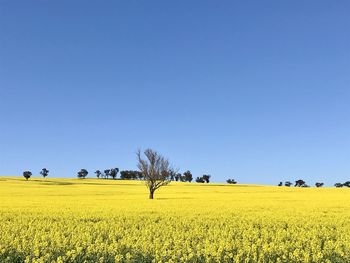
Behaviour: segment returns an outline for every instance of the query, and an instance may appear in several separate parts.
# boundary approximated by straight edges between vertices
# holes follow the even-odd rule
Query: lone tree
[[[99,177],[100,179],[101,174],[102,174],[100,170],[96,170],[95,173],[98,179]]]
[[[116,178],[119,171],[119,168],[112,168],[110,171],[110,175],[114,180]]]
[[[86,175],[87,177],[88,171],[85,169],[81,169],[77,174],[78,178],[82,178],[85,179]]]
[[[32,175],[33,174],[29,171],[24,171],[23,174],[24,177],[27,181]]]
[[[40,173],[45,179],[48,175],[49,171],[50,170],[48,170],[45,168],[43,168]]]
[[[283,182],[281,182],[277,185],[279,186],[283,186]]]
[[[334,187],[335,186],[336,188],[340,188],[344,186],[343,185],[342,183],[335,183]]]
[[[169,161],[164,157],[157,152],[151,149],[146,149],[144,152],[145,159],[142,155],[140,150],[137,151],[137,158],[138,162],[137,166],[142,173],[147,187],[149,190],[149,199],[154,199],[154,192],[161,187],[166,185],[170,183],[172,169],[171,169]]]

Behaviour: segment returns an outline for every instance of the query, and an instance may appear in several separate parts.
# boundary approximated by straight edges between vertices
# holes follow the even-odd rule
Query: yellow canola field
[[[322,188],[293,188],[264,186],[186,183],[173,183],[156,191],[154,200],[149,200],[147,190],[143,182],[96,179],[45,179],[33,178],[28,181],[17,177],[0,177],[0,262],[175,262],[350,262],[350,189]]]

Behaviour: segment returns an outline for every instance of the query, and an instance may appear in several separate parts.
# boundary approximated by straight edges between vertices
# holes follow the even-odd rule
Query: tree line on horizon
[[[306,188],[310,187],[304,180],[300,179],[295,181],[294,187],[299,187]],[[350,181],[347,181],[343,183],[336,183],[333,185],[337,188],[346,187],[350,187]],[[286,183],[281,182],[277,185],[279,186],[283,186],[290,187],[294,184],[292,182],[288,181],[284,182]],[[324,183],[320,182],[316,182],[314,186],[318,188],[324,186]]]
[[[119,180],[145,180],[142,172],[135,170],[126,170],[120,171],[119,168],[112,168],[110,169],[105,169],[102,173],[100,170],[96,170],[95,172],[97,179],[107,179],[111,178],[114,179],[118,179],[117,176],[119,172]],[[192,173],[188,170],[183,173],[176,173],[173,169],[169,173],[169,177],[170,181],[185,182],[193,182],[193,177]],[[210,175],[205,175],[196,178],[195,181],[198,183],[210,183]],[[294,187],[299,187],[306,188],[310,187],[304,180],[300,179],[295,181]],[[77,177],[82,179],[86,178],[89,172],[85,169],[81,169],[77,174]],[[336,183],[333,185],[337,188],[350,187],[350,181],[347,181],[343,183]],[[284,182],[280,181],[278,186],[284,186],[289,187],[293,186],[293,183],[289,181]],[[45,178],[49,175],[49,169],[44,168],[39,172]],[[32,172],[28,171],[24,171],[23,174],[24,178],[27,180],[32,176]],[[238,184],[234,179],[227,179],[225,183],[232,184]],[[324,183],[320,182],[316,182],[314,186],[318,188],[324,186]]]
[[[120,179],[132,179],[144,180],[146,185],[149,190],[149,198],[154,199],[154,192],[161,187],[166,185],[173,181],[192,182],[193,178],[192,173],[188,170],[182,174],[177,172],[170,164],[167,158],[164,157],[156,151],[151,149],[146,149],[142,154],[139,149],[136,154],[137,158],[137,166],[139,171],[126,170],[120,172]],[[105,169],[102,174],[101,170],[96,170],[95,173],[98,178],[103,178],[107,179],[110,177],[113,179],[117,179],[119,168]],[[196,178],[196,183],[210,183],[210,175],[206,174]],[[85,179],[89,173],[88,170],[83,168],[78,171],[77,176],[78,178]],[[44,167],[40,173],[45,179],[48,175],[49,171]],[[27,181],[33,174],[29,171],[24,171],[23,175]]]
[[[142,172],[135,170],[126,170],[120,171],[119,168],[113,168],[109,169],[106,169],[102,171],[97,169],[94,173],[98,179],[107,179],[132,180],[144,180],[144,176]],[[175,172],[174,170],[169,170],[169,181],[188,182],[193,182],[193,177],[191,171],[187,170],[183,174]],[[195,181],[198,183],[209,183],[211,175],[204,174],[204,175],[196,177]],[[77,177],[81,179],[85,179],[89,173],[87,169],[80,169],[77,173]],[[27,181],[32,175],[32,172],[28,171],[23,171],[23,175]],[[49,172],[45,167],[39,173],[45,178],[48,176]],[[232,179],[228,179],[227,182],[230,183],[237,183]],[[119,172],[119,178],[117,177]]]
[[[188,170],[182,174],[177,172],[170,164],[167,158],[164,157],[156,151],[151,149],[146,149],[142,154],[139,149],[136,154],[137,158],[137,166],[139,170],[137,171],[130,170],[120,171],[120,180],[144,180],[146,185],[149,190],[149,198],[154,199],[154,192],[161,187],[166,185],[173,181],[188,182],[193,182],[193,174]],[[110,169],[105,169],[103,173],[99,170],[94,171],[98,179],[104,178],[107,179],[110,177],[116,179],[119,172],[119,168],[112,168]],[[210,175],[205,174],[194,179],[198,183],[210,183]],[[86,169],[80,169],[77,174],[77,178],[85,179],[89,173]],[[300,179],[295,181],[294,187],[310,187],[304,180]],[[343,183],[337,183],[333,186],[338,187],[350,187],[350,181]],[[43,168],[40,173],[45,179],[48,175],[50,171],[45,168]],[[29,171],[24,171],[23,175],[27,181],[33,174]],[[229,185],[238,183],[233,179],[229,179],[226,181]],[[284,186],[289,187],[293,184],[289,181],[285,181]],[[315,187],[322,187],[325,183],[316,182]],[[278,186],[283,186],[283,182],[279,182]]]

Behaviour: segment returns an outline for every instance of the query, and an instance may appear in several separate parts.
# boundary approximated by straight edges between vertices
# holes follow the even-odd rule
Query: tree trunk
[[[153,199],[154,197],[154,192],[155,191],[151,190],[150,191],[149,199]]]

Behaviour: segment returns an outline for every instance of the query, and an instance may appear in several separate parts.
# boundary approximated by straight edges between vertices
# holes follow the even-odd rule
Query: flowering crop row
[[[0,262],[248,262],[350,262],[350,192],[346,189],[294,189],[273,187],[218,185],[194,185],[182,183],[175,183],[160,190],[155,200],[148,200],[146,187],[140,182],[131,182],[86,180],[84,181],[63,179],[37,180],[25,182],[18,179],[5,178],[0,180]]]

